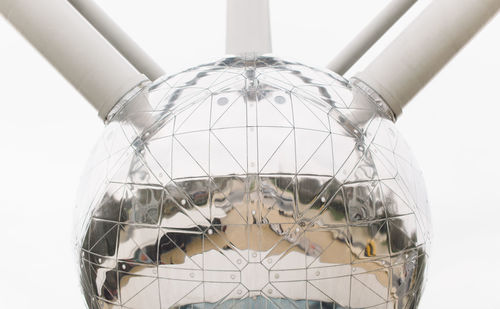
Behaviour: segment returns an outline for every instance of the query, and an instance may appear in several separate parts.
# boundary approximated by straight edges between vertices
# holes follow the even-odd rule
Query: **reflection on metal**
[[[358,87],[331,73],[274,58],[260,57],[255,59],[230,58],[191,69],[148,86],[142,93],[154,109],[141,111],[127,104],[110,121],[90,163],[79,201],[81,223],[78,243],[83,291],[89,308],[350,308],[415,308],[419,300],[425,276],[430,225],[424,183],[409,150],[384,110]],[[139,118],[148,119],[149,125],[137,129],[132,123]]]

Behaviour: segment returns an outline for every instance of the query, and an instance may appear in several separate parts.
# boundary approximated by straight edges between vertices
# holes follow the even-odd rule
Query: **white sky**
[[[0,308],[82,308],[72,248],[72,216],[79,177],[87,158],[103,127],[96,114],[71,86],[0,17],[0,89],[2,96],[0,118],[0,263]],[[500,16],[492,22],[414,99],[398,122],[398,126],[412,147],[425,174],[433,213],[434,237],[430,275],[421,308],[500,308],[500,162],[499,120],[500,110]],[[223,0],[185,0],[179,1],[135,0],[99,0],[103,7],[170,73],[220,57],[224,51],[225,5]],[[274,50],[276,55],[316,66],[324,66],[349,40],[389,0],[271,0]],[[350,73],[361,70],[431,0],[421,0],[356,66]]]

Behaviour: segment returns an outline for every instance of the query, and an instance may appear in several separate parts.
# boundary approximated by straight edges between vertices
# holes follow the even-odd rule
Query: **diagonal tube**
[[[434,0],[385,50],[361,72],[355,75],[354,78],[360,80],[378,93],[391,108],[396,116],[402,112],[402,108],[433,78],[476,33],[495,15],[500,8],[500,0]]]
[[[146,76],[142,75],[105,40],[66,0],[0,0],[0,12],[98,111],[100,118],[105,119],[109,112],[122,96],[143,82],[148,80]]]
[[[392,0],[349,44],[327,65],[327,68],[341,75],[345,74],[385,33],[410,9],[417,0]]]
[[[96,29],[102,35],[141,73],[145,74],[150,80],[154,80],[166,74],[165,73],[162,68],[132,39],[114,22],[94,0],[69,0],[70,3],[79,11],[81,15],[89,21]]]

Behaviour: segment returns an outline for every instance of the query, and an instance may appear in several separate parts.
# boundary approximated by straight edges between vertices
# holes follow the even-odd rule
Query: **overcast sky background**
[[[103,127],[95,112],[85,101],[4,19],[0,18],[0,242],[0,308],[84,308],[80,294],[72,244],[72,222],[77,186],[87,158]],[[488,25],[407,107],[397,124],[414,151],[426,178],[433,215],[434,237],[428,282],[420,308],[500,308],[500,137],[500,74],[500,15]],[[168,74],[221,57],[224,53],[225,1],[221,0],[100,0],[101,4],[128,33],[165,68]],[[271,0],[274,54],[322,68],[389,0]],[[412,9],[347,75],[357,72],[370,62],[431,0],[420,0]]]

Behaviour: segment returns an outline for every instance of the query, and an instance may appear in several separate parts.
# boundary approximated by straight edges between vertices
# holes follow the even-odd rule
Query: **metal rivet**
[[[225,105],[229,102],[228,98],[224,97],[222,97],[217,100],[217,104],[221,105]]]
[[[281,104],[285,103],[286,101],[286,99],[282,96],[276,96],[275,99],[274,99],[276,103]]]

